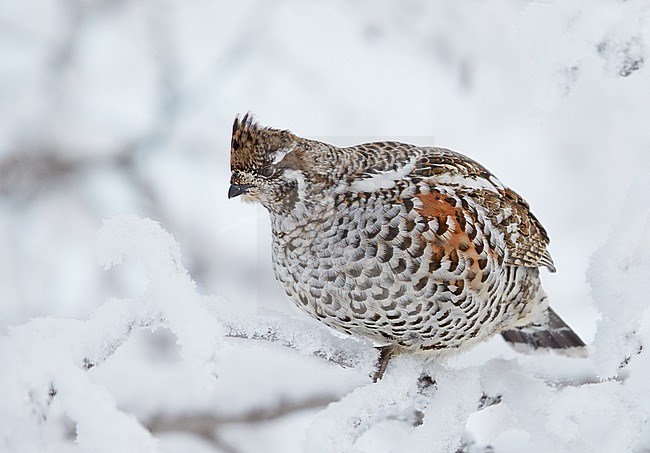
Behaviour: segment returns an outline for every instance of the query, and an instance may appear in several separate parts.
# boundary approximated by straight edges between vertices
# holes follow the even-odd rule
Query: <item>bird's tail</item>
[[[527,353],[532,353],[546,350],[550,350],[563,355],[575,357],[585,357],[589,354],[586,345],[574,331],[549,307],[548,310],[548,318],[546,322],[542,324],[532,324],[503,331],[501,334],[506,341],[517,351]]]

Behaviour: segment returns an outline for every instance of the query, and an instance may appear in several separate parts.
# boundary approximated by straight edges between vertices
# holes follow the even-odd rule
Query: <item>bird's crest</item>
[[[241,120],[238,115],[234,120],[232,132],[231,147],[231,165],[233,168],[243,163],[252,164],[255,160],[255,149],[258,142],[261,127],[256,123],[253,114],[248,111]]]
[[[261,168],[269,158],[268,154],[276,151],[291,142],[295,137],[289,131],[260,126],[255,120],[253,114],[249,112],[240,119],[239,115],[234,119],[231,144],[231,168],[235,169],[240,168]]]

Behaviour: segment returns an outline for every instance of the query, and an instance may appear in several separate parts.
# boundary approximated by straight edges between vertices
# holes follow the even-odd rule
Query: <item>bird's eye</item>
[[[273,169],[270,167],[263,167],[260,172],[261,176],[265,177],[269,177],[273,175]]]

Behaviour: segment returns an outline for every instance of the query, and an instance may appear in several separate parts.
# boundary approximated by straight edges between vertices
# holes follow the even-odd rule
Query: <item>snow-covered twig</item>
[[[224,308],[226,304],[215,304],[210,307],[218,316],[226,337],[257,340],[269,342],[296,350],[304,354],[321,358],[346,368],[360,369],[370,374],[374,368],[379,354],[370,343],[359,341],[349,338],[341,338],[333,334],[330,330],[307,318],[299,318],[271,312],[256,312],[241,310],[228,310]]]

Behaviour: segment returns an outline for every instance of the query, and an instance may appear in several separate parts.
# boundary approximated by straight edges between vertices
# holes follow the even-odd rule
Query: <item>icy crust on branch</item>
[[[210,306],[210,310],[217,314],[224,331],[225,337],[258,340],[270,342],[297,350],[304,354],[322,358],[346,368],[355,368],[370,375],[374,368],[378,355],[376,351],[369,342],[360,341],[350,338],[342,338],[314,320],[304,317],[295,317],[262,310],[254,311],[243,308],[229,308],[226,301],[219,298],[219,303]]]

